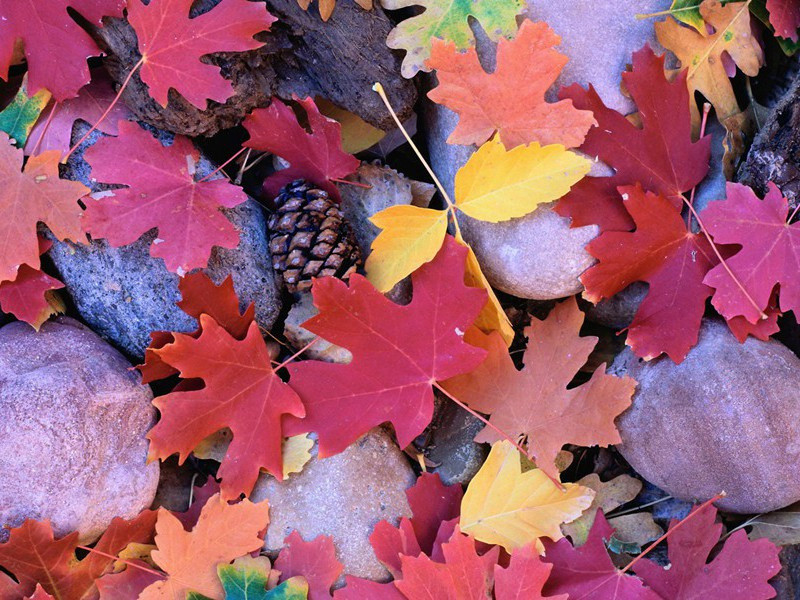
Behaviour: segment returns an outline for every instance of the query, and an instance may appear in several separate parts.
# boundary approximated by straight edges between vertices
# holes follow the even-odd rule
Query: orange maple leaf
[[[560,38],[547,24],[525,21],[513,40],[500,39],[497,49],[497,67],[493,73],[484,72],[474,48],[460,54],[453,43],[435,39],[427,65],[435,70],[440,85],[427,94],[430,99],[459,113],[459,122],[447,141],[451,144],[482,144],[497,131],[506,149],[535,142],[545,145],[558,143],[570,148],[580,146],[591,126],[596,124],[591,111],[575,109],[570,99],[547,104],[544,94],[554,83],[567,61],[566,57],[552,47],[560,43]]]
[[[0,282],[15,280],[20,266],[26,264],[37,270],[40,266],[37,221],[46,224],[52,233],[60,240],[70,239],[77,242],[85,239],[81,229],[81,217],[83,210],[77,201],[91,191],[80,183],[59,179],[58,164],[60,153],[54,150],[29,158],[23,172],[23,151],[12,146],[7,134],[0,132],[0,212],[3,216],[0,226]]]
[[[576,372],[585,364],[597,341],[597,337],[579,337],[584,317],[573,297],[555,307],[544,321],[534,319],[525,332],[529,341],[524,356],[525,369],[517,370],[501,337],[496,333],[485,335],[473,327],[465,336],[466,341],[489,351],[487,359],[471,373],[453,378],[441,384],[451,393],[474,409],[491,415],[490,422],[512,438],[524,435],[540,469],[553,478],[558,476],[555,459],[562,446],[567,443],[585,446],[614,444],[622,442],[613,420],[630,405],[636,382],[630,377],[616,377],[605,373],[605,363],[595,370],[589,381],[577,387],[566,389]],[[502,439],[495,429],[486,427],[476,437],[477,442],[492,442]]]
[[[266,500],[256,504],[246,499],[236,504],[229,504],[216,494],[207,501],[197,523],[191,531],[186,531],[180,520],[170,512],[162,508],[158,512],[155,541],[157,548],[150,556],[167,575],[167,579],[150,584],[139,596],[139,600],[185,600],[188,591],[194,591],[210,598],[221,598],[225,595],[217,573],[217,565],[229,563],[235,559],[262,547],[263,539],[258,535],[269,523],[269,506]]]

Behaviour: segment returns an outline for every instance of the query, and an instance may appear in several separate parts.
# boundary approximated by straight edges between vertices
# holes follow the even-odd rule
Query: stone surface
[[[0,330],[0,521],[5,526],[17,527],[26,519],[50,519],[57,538],[77,529],[84,544],[95,540],[116,516],[132,518],[152,503],[159,477],[158,463],[146,465],[147,445],[145,435],[155,419],[150,388],[139,383],[139,376],[122,356],[88,328],[68,317],[60,317],[44,324],[38,333],[22,322],[9,323]]]
[[[433,465],[429,470],[439,475],[445,485],[462,484],[466,485],[478,471],[488,455],[489,445],[474,443],[474,437],[485,427],[481,421],[435,391],[435,410],[432,422],[415,445],[420,446],[427,461]]]
[[[650,482],[681,500],[704,501],[723,491],[728,495],[717,503],[721,510],[744,513],[770,512],[800,500],[800,471],[796,468],[800,457],[800,388],[796,385],[800,361],[789,349],[775,341],[764,342],[751,338],[740,345],[722,321],[704,320],[698,344],[678,366],[666,357],[644,362],[627,349],[613,362],[612,372],[624,373],[639,381],[632,405],[617,421],[623,443],[618,449],[635,470]]]
[[[641,303],[646,296],[650,286],[644,282],[634,282],[622,291],[607,299],[601,301],[595,305],[585,302],[589,306],[586,310],[587,319],[591,321],[617,330],[621,330],[628,327],[631,323]]]
[[[266,498],[270,501],[270,524],[265,542],[265,550],[277,550],[282,547],[284,538],[296,529],[307,542],[321,534],[332,535],[337,549],[337,556],[344,565],[344,573],[376,580],[388,580],[389,574],[377,560],[368,539],[376,523],[384,519],[396,524],[402,516],[411,516],[405,492],[416,480],[405,457],[388,434],[381,429],[376,429],[361,438],[342,453],[325,459],[316,459],[316,445],[313,451],[314,456],[301,473],[281,482],[267,475],[261,475],[250,497],[255,503]]]
[[[97,332],[133,358],[141,359],[150,341],[150,332],[160,330],[185,332],[197,329],[196,321],[181,311],[175,304],[180,299],[178,275],[167,271],[162,260],[150,257],[148,249],[156,234],[153,229],[131,245],[118,248],[111,247],[102,239],[85,245],[56,241],[49,253],[81,317]],[[230,274],[243,308],[252,301],[256,306],[256,319],[263,328],[270,329],[281,311],[281,293],[273,273],[267,239],[265,218],[259,205],[252,199],[243,204],[223,211],[240,232],[240,245],[235,249],[214,248],[206,272],[218,284]],[[71,156],[66,171],[67,178],[78,180],[98,191],[105,188],[90,181],[90,170],[83,158],[85,147]],[[201,177],[215,168],[206,160],[202,159],[197,168]],[[79,121],[73,136],[74,142],[88,127]],[[171,143],[171,136],[162,132],[159,137],[163,143]],[[94,143],[101,135],[91,137],[90,143]]]

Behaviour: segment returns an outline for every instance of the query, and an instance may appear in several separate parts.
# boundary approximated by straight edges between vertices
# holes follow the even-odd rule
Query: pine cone
[[[334,276],[345,280],[356,270],[361,261],[361,252],[349,223],[337,206],[329,197],[327,193],[302,180],[296,180],[283,188],[275,201],[277,207],[269,221],[269,243],[274,269],[282,275],[287,288],[292,293],[310,289],[313,277]]]

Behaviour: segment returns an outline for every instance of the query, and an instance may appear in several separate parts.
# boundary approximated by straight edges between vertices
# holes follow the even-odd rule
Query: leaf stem
[[[797,199],[798,203],[797,205],[790,216],[787,222],[787,224],[791,224],[800,209],[800,199]]]
[[[371,185],[339,178],[329,178],[330,181],[342,184],[350,185],[367,189],[371,189],[372,187]]]
[[[275,372],[282,368],[295,359],[300,355],[306,351],[312,346],[322,339],[317,336],[307,344],[288,358],[274,368]]]
[[[36,143],[32,149],[30,153],[31,156],[34,156],[42,142],[45,135],[50,125],[55,112],[60,105],[59,101],[55,101],[51,110],[48,115],[41,133]]]
[[[645,508],[659,504],[668,500],[673,499],[673,496],[669,495],[662,498],[660,498],[651,502],[640,505],[619,511],[620,512],[610,511],[605,517],[612,518],[629,514],[635,513]]]
[[[215,169],[196,182],[199,183],[204,182],[212,177],[220,171],[239,156],[243,152],[247,149],[243,147]]]
[[[373,85],[373,90],[378,93],[399,129],[432,179],[448,206],[447,210],[452,218],[457,239],[463,241],[456,213],[456,206],[445,190],[442,184],[427,161],[425,159],[400,121],[396,113],[393,109],[386,95],[383,87],[381,83],[377,82]]]
[[[165,574],[160,572],[143,566],[132,561],[127,560],[111,554],[106,553],[97,549],[81,545],[78,545],[77,548],[111,559],[115,561],[119,561],[131,567],[136,568],[161,578],[165,578]]]
[[[433,382],[433,387],[435,388],[452,401],[478,419],[487,426],[492,429],[504,439],[510,442],[522,455],[526,456],[529,460],[533,460],[530,454],[518,443],[513,440],[510,436],[488,420],[482,415],[469,407],[464,403],[456,398],[451,394],[437,382]],[[559,487],[561,485],[559,481],[558,483]]]
[[[709,234],[694,206],[682,195],[680,197],[689,209],[697,222],[700,229],[708,241],[715,254],[729,275],[745,297],[759,313],[759,318],[763,320],[769,318],[758,305],[741,282],[732,271]]]
[[[112,101],[100,117],[71,149],[67,153],[62,159],[60,163],[65,164],[71,154],[88,138],[90,134],[98,128],[98,127],[111,111],[118,101],[129,83],[133,75],[141,66],[144,62],[144,57],[142,57],[133,67],[126,77],[116,95]]]
[[[688,515],[672,527],[632,560],[626,567],[619,571],[618,575],[622,575],[632,568],[633,565],[641,559],[663,541],[668,538],[671,534],[699,513],[709,505],[725,497],[726,493],[723,491],[700,505]]]

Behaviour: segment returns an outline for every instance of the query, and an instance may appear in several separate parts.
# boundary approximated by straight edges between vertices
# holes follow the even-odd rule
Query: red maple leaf
[[[254,320],[255,308],[251,302],[244,313],[240,313],[240,302],[235,292],[232,279],[230,275],[218,286],[203,272],[191,273],[180,279],[178,286],[182,299],[177,304],[183,311],[199,321],[201,314],[209,315],[230,334],[239,341],[245,337],[251,324]],[[165,378],[178,372],[162,360],[157,350],[174,341],[173,333],[164,331],[151,332],[151,343],[145,351],[145,363],[137,367],[142,374],[142,382],[146,383]],[[199,337],[202,331],[199,327],[191,336],[195,338]]]
[[[346,586],[335,591],[333,600],[407,600],[405,596],[398,591],[393,582],[385,583],[381,583],[348,575],[345,578]]]
[[[322,115],[311,98],[296,99],[306,112],[310,132],[300,125],[292,109],[274,97],[269,107],[255,110],[247,116],[243,123],[250,136],[245,146],[277,155],[289,162],[290,166],[265,179],[264,191],[272,199],[284,185],[296,179],[305,179],[327,191],[332,198],[339,200],[339,192],[330,179],[342,178],[356,170],[360,163],[356,158],[342,150],[341,127],[339,123]]]
[[[320,535],[310,542],[305,542],[296,530],[284,539],[284,545],[274,565],[275,569],[281,572],[280,581],[284,581],[294,576],[303,576],[309,583],[308,600],[323,600],[332,598],[330,590],[342,572],[344,567],[336,557],[336,551],[332,537]]]
[[[545,547],[544,562],[552,564],[553,567],[544,589],[545,594],[568,594],[569,599],[592,600],[664,600],[661,596],[644,586],[641,580],[636,577],[621,572],[614,565],[605,547],[604,539],[610,539],[613,529],[608,523],[602,512],[598,511],[596,517],[585,544],[577,548],[573,547],[566,537],[555,543],[548,539],[543,540]]]
[[[147,543],[152,541],[156,517],[156,511],[144,511],[134,519],[127,521],[116,517],[94,547],[97,552],[92,552],[79,561],[75,554],[78,544],[79,533],[74,532],[55,540],[49,521],[26,520],[20,527],[11,530],[8,541],[0,546],[0,566],[12,573],[19,583],[19,591],[24,595],[33,593],[38,583],[48,593],[62,600],[81,600],[90,596],[97,579],[110,568],[115,559],[113,557],[132,542]]]
[[[781,312],[800,310],[800,282],[797,275],[800,270],[800,222],[787,224],[790,209],[788,202],[774,184],[769,181],[767,195],[761,201],[747,185],[727,183],[727,199],[710,203],[703,213],[704,223],[716,242],[723,244],[737,244],[741,249],[726,260],[728,266],[759,308],[754,306],[721,264],[709,271],[704,282],[714,289],[712,304],[726,318],[742,316],[752,323],[758,323],[761,311],[768,308],[776,286],[779,290],[778,299]]]
[[[606,231],[586,246],[587,251],[600,261],[580,277],[586,289],[583,296],[596,303],[621,291],[636,280],[649,283],[648,295],[640,305],[628,330],[627,342],[638,356],[650,359],[665,353],[677,363],[681,362],[697,340],[706,302],[713,290],[702,281],[717,259],[704,235],[690,233],[679,211],[665,196],[643,191],[639,185],[619,189],[624,205],[636,226],[636,231]]]
[[[438,474],[423,473],[406,492],[412,514],[412,518],[402,517],[397,527],[384,520],[380,521],[375,527],[370,537],[370,542],[377,558],[396,577],[400,577],[401,565],[401,556],[418,556],[421,552],[431,556],[442,523],[458,517],[460,513],[460,505],[463,493],[460,485],[444,486]]]
[[[255,34],[268,30],[275,19],[266,9],[264,3],[241,0],[224,0],[205,13],[190,19],[189,12],[194,0],[152,0],[146,5],[140,0],[130,0],[128,4],[128,20],[137,34],[139,52],[142,56],[141,79],[147,85],[154,100],[163,106],[167,105],[169,88],[174,89],[191,103],[202,110],[206,108],[206,98],[222,103],[233,95],[232,84],[221,76],[219,67],[201,62],[202,56],[217,52],[242,52],[260,47],[264,43],[253,39]]]
[[[769,15],[769,21],[775,30],[776,35],[783,38],[790,39],[794,42],[798,42],[798,30],[800,27],[800,2],[797,0],[766,0],[766,5]]]
[[[29,155],[38,144],[38,152],[57,150],[62,154],[69,150],[73,126],[76,120],[82,120],[90,124],[97,124],[97,129],[110,135],[118,135],[118,122],[127,119],[131,114],[129,109],[121,102],[117,102],[101,122],[100,118],[115,98],[112,82],[104,68],[92,69],[92,80],[90,84],[81,89],[76,98],[64,100],[56,106],[51,102],[49,110],[44,111],[29,135],[25,147],[25,153]],[[51,118],[50,111],[54,111]]]
[[[243,191],[223,178],[196,182],[194,170],[200,154],[188,138],[176,136],[172,146],[164,146],[149,133],[134,123],[124,121],[119,123],[120,137],[105,137],[87,150],[84,156],[92,168],[92,179],[109,184],[123,184],[130,187],[113,190],[110,197],[102,193],[100,200],[88,200],[84,220],[84,229],[94,237],[107,239],[112,246],[118,247],[132,243],[152,228],[158,228],[158,237],[151,245],[151,255],[164,260],[168,270],[182,274],[193,269],[206,266],[213,247],[236,248],[240,237],[233,224],[220,212],[220,208],[233,208],[247,199]]]
[[[442,545],[444,562],[435,562],[423,554],[415,557],[405,556],[401,557],[402,569],[402,579],[395,581],[395,586],[407,597],[416,600],[485,600],[492,597],[491,593],[494,583],[494,568],[497,563],[500,547],[495,547],[480,557],[477,552],[474,539],[456,530],[450,541]]]
[[[60,101],[76,96],[79,90],[91,79],[86,58],[102,53],[97,45],[69,14],[68,9],[74,10],[89,21],[102,26],[102,17],[107,15],[121,17],[125,0],[31,0],[0,0],[0,78],[7,80],[9,69],[17,40],[22,42],[28,69],[28,93],[32,96],[43,87],[51,92],[56,100]]]
[[[282,480],[282,446],[281,415],[303,416],[304,408],[297,395],[273,370],[270,356],[257,324],[252,321],[245,339],[237,340],[210,316],[202,313],[200,320],[202,332],[199,337],[175,333],[173,342],[155,351],[162,360],[179,371],[184,379],[199,378],[205,383],[202,389],[180,390],[155,398],[154,403],[161,413],[161,418],[147,436],[150,441],[150,457],[164,459],[178,452],[180,463],[205,438],[226,427],[231,429],[233,437],[218,472],[223,497],[228,501],[250,493],[262,467]]]
[[[126,568],[118,573],[112,573],[105,575],[96,581],[96,586],[99,593],[99,600],[121,600],[138,598],[141,593],[149,586],[165,577],[154,573],[152,567],[140,560],[129,560]]]
[[[707,564],[711,552],[720,540],[723,525],[715,523],[716,509],[709,504],[669,536],[668,555],[670,565],[666,569],[649,560],[639,561],[633,568],[643,581],[663,598],[673,600],[698,600],[718,598],[729,600],[764,600],[775,597],[775,589],[767,582],[780,571],[779,550],[773,543],[765,539],[749,541],[745,530],[739,530],[730,535],[719,552],[711,562]],[[669,527],[676,525],[674,520]]]
[[[459,121],[447,141],[451,144],[482,144],[497,131],[506,149],[536,141],[543,145],[557,143],[570,147],[580,146],[588,130],[595,122],[591,112],[577,110],[569,99],[553,103],[545,102],[545,93],[553,84],[567,61],[567,57],[552,48],[560,43],[560,37],[545,23],[535,23],[526,19],[512,40],[501,37],[497,47],[497,67],[492,73],[486,73],[480,63],[476,50],[472,47],[465,52],[458,52],[454,43],[433,39],[428,66],[435,69],[439,85],[427,94],[430,99],[459,113]]]
[[[486,302],[486,292],[464,285],[466,249],[448,235],[437,256],[412,274],[413,300],[404,307],[391,302],[360,275],[351,275],[349,287],[339,279],[328,277],[316,280],[311,291],[319,314],[305,323],[304,327],[330,342],[349,349],[354,357],[348,365],[309,361],[289,365],[290,383],[306,405],[307,416],[303,420],[287,419],[287,435],[315,431],[319,437],[319,456],[323,458],[340,452],[372,428],[387,421],[393,423],[400,447],[406,447],[430,422],[433,411],[432,383],[472,370],[485,358],[485,351],[464,343],[463,336]]]
[[[47,297],[47,292],[65,287],[63,283],[40,270],[23,264],[19,269],[16,279],[12,281],[0,282],[0,309],[4,312],[15,315],[18,319],[26,322],[37,328],[52,312]],[[40,236],[39,241],[40,254],[44,254],[53,244]]]
[[[571,217],[573,227],[596,224],[603,230],[628,231],[634,227],[617,194],[617,186],[641,184],[645,190],[664,195],[677,207],[681,206],[680,194],[697,185],[707,175],[711,136],[693,143],[686,70],[669,83],[664,72],[664,58],[656,56],[647,46],[633,54],[633,71],[621,74],[625,85],[636,104],[642,127],[637,127],[621,114],[606,107],[592,86],[587,90],[576,84],[561,90],[559,98],[571,98],[576,108],[593,111],[598,125],[590,130],[580,150],[605,162],[617,172],[611,177],[587,177],[580,181],[557,205],[556,211],[563,216]]]
[[[552,565],[543,562],[538,553],[535,543],[515,550],[513,553],[508,568],[503,568],[499,565],[495,565],[495,600],[516,600],[520,599],[533,600],[568,600],[568,595],[564,594],[544,596],[542,591],[552,569]]]
[[[445,382],[444,387],[457,398],[479,412],[491,415],[490,421],[497,429],[486,427],[475,437],[478,442],[494,442],[502,439],[497,430],[514,439],[525,437],[538,467],[555,480],[559,472],[555,464],[556,455],[566,443],[586,446],[622,443],[614,422],[615,418],[629,407],[636,383],[633,379],[605,374],[605,363],[597,368],[588,381],[579,386],[567,387],[595,348],[598,338],[578,335],[585,318],[573,297],[556,306],[544,321],[534,318],[524,333],[529,342],[523,358],[525,368],[518,371],[501,336],[495,332],[488,336],[473,327],[467,334],[467,342],[489,351],[487,359],[475,370]]]
[[[54,600],[52,596],[45,591],[41,586],[37,584],[34,593],[25,600]]]
[[[61,240],[69,239],[78,242],[85,238],[80,227],[83,211],[78,201],[90,190],[80,183],[59,179],[58,163],[60,155],[56,152],[48,152],[29,158],[22,173],[23,152],[11,145],[7,134],[0,132],[0,213],[3,217],[0,227],[0,282],[15,280],[22,264],[38,270],[40,266],[37,222],[46,224],[55,237]]]

